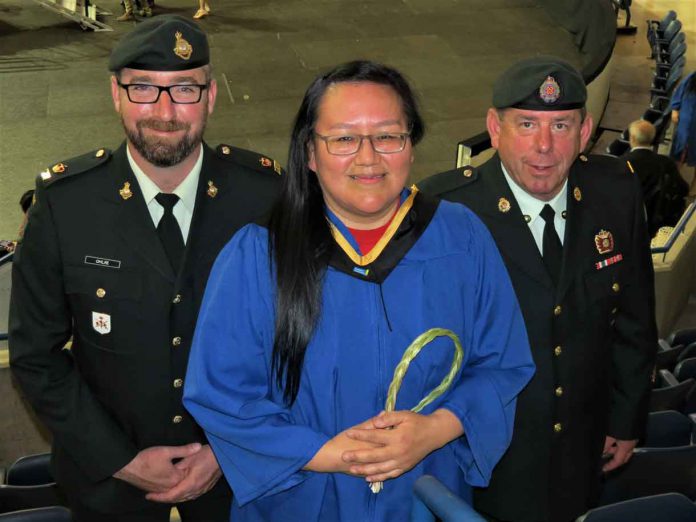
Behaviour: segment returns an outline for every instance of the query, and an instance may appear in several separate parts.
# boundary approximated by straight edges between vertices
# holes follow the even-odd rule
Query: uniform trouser
[[[70,498],[70,507],[75,522],[169,522],[170,511],[172,506],[168,504],[160,504],[153,502],[147,508],[132,512],[114,514],[97,512]],[[226,495],[220,495],[216,488],[212,492],[196,499],[175,505],[180,515],[182,522],[229,522],[231,497]]]

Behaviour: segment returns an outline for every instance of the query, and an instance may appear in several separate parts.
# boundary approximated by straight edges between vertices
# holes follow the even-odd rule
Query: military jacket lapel
[[[562,300],[576,276],[578,266],[585,258],[579,247],[579,238],[592,237],[592,230],[583,231],[583,227],[588,223],[586,216],[588,202],[584,200],[583,189],[579,172],[579,165],[577,161],[572,165],[568,180],[566,223],[563,245],[563,260],[560,279],[559,278],[558,299]]]
[[[162,246],[135,177],[128,162],[125,143],[115,152],[111,166],[110,177],[113,181],[113,185],[109,188],[108,198],[114,201],[119,206],[116,232],[131,248],[145,259],[158,272],[167,279],[174,282],[175,276],[165,252]]]
[[[215,153],[204,143],[204,156],[196,196],[196,201],[188,238],[182,272],[187,273],[190,267],[198,262],[201,256],[211,251],[209,247],[214,236],[228,233],[227,227],[220,223],[216,223],[215,216],[222,216],[226,214],[220,210],[219,205],[229,204],[229,199],[225,203],[224,196],[229,189],[229,176],[225,174],[225,169],[215,168],[212,164],[215,160]]]
[[[501,167],[498,157],[488,163],[495,167],[481,171],[482,182],[489,184],[489,190],[485,190],[486,200],[481,202],[480,212],[488,225],[497,241],[497,245],[507,260],[549,289],[553,288],[552,282],[545,267],[540,253],[523,215],[505,179]],[[501,198],[509,203],[509,210],[504,211],[506,207],[505,203]]]

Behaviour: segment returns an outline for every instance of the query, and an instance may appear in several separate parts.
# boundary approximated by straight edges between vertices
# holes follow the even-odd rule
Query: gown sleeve
[[[521,311],[506,269],[494,241],[483,224],[472,214],[471,227],[471,247],[468,262],[472,281],[465,298],[471,304],[465,308],[470,316],[464,319],[467,327],[463,344],[470,354],[458,380],[442,405],[458,417],[464,429],[464,435],[450,443],[467,483],[480,487],[488,485],[493,468],[511,443],[517,396],[531,379],[535,369]]]
[[[270,387],[276,383],[269,364],[274,332],[274,318],[273,293],[266,230],[254,225],[249,225],[238,233],[219,255],[209,278],[198,320],[188,367],[184,396],[184,405],[203,428],[239,505],[285,490],[305,480],[312,473],[301,469],[331,437],[294,422],[289,411],[280,401],[275,401]]]

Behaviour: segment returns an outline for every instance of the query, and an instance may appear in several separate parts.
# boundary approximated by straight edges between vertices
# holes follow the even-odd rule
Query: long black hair
[[[316,174],[308,167],[309,151],[321,101],[327,89],[333,84],[369,82],[389,86],[399,96],[409,129],[412,146],[416,145],[424,135],[424,123],[418,111],[416,98],[406,79],[396,69],[370,61],[353,61],[339,66],[315,79],[306,91],[294,122],[289,149],[287,170],[279,200],[272,211],[269,227],[269,245],[276,272],[277,297],[272,367],[279,388],[283,389],[285,402],[292,405],[298,393],[305,352],[315,330],[321,310],[323,278],[328,265],[333,239],[325,216],[324,199]]]

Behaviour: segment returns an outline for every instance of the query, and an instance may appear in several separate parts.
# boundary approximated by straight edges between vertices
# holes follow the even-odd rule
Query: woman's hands
[[[342,455],[342,460],[349,465],[347,471],[350,475],[365,477],[368,482],[375,482],[397,477],[413,468],[430,453],[462,435],[463,429],[457,417],[446,409],[440,409],[429,415],[422,415],[408,411],[382,412],[377,416],[342,433],[351,441],[372,445],[368,448],[362,447],[346,449]]]

